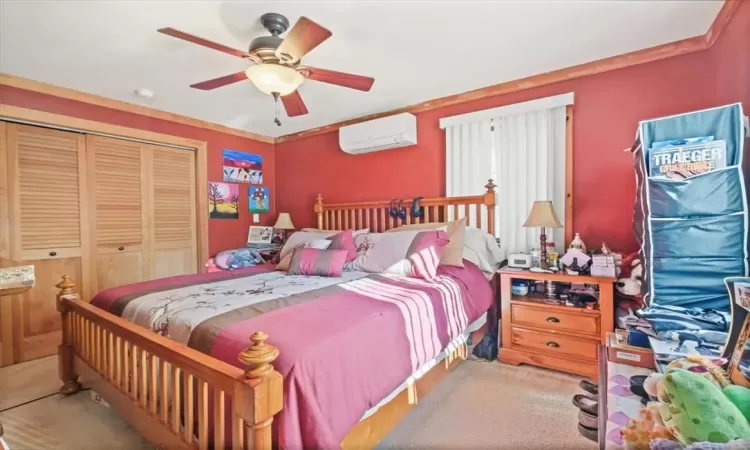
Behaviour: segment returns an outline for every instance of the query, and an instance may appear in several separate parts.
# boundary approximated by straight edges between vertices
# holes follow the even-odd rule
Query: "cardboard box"
[[[608,342],[607,349],[608,359],[610,362],[646,368],[653,369],[654,365],[654,356],[651,349],[631,346],[627,344],[627,332],[623,330],[618,330],[614,333],[608,333]]]

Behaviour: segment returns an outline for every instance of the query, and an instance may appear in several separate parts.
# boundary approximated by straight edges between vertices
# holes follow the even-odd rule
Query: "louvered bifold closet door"
[[[159,278],[177,275],[198,273],[197,254],[195,180],[195,151],[156,146],[151,146],[151,175],[149,183],[152,194],[150,201],[153,224],[151,230],[151,254],[150,261],[152,278]]]
[[[87,140],[87,158],[90,189],[88,191],[92,229],[94,272],[92,276],[98,291],[108,288],[142,281],[149,278],[147,261],[148,247],[146,232],[148,227],[147,200],[146,176],[145,175],[148,146],[135,142],[111,138],[88,135]]]
[[[7,168],[7,190],[3,201],[7,201],[8,245],[0,257],[35,266],[36,284],[31,290],[12,299],[12,343],[13,361],[18,362],[53,354],[60,342],[60,319],[56,310],[55,297],[58,291],[55,286],[65,274],[83,282],[79,284],[84,298],[88,298],[91,290],[84,277],[89,271],[87,254],[90,250],[86,238],[88,231],[86,202],[83,195],[86,189],[85,137],[80,134],[14,124],[6,124],[6,138],[5,161],[0,160]],[[4,351],[3,358],[8,361]]]

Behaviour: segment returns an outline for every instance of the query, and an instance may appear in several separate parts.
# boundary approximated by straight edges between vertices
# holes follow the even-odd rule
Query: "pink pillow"
[[[293,251],[288,271],[289,275],[303,275],[320,276],[337,277],[341,276],[348,252],[345,250],[323,250],[312,248],[298,248]]]
[[[326,238],[332,242],[328,249],[333,250],[347,250],[347,255],[346,262],[354,260],[357,255],[357,248],[354,241],[354,236],[352,230],[346,230],[328,238]]]

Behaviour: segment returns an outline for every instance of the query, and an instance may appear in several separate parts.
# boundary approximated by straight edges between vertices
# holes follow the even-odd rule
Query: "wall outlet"
[[[253,223],[259,223],[260,219],[259,218],[259,213],[258,215],[257,213],[252,215],[252,219]]]

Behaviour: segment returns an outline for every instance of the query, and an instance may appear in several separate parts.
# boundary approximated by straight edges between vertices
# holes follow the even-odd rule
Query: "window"
[[[497,185],[496,234],[506,252],[528,251],[539,246],[539,229],[522,228],[534,200],[551,200],[561,223],[566,224],[566,178],[567,118],[573,99],[572,93],[443,119],[440,127],[446,129],[446,194],[450,196],[473,195],[481,194],[485,180],[492,178]],[[549,232],[558,249],[564,249],[566,232],[563,227]]]

